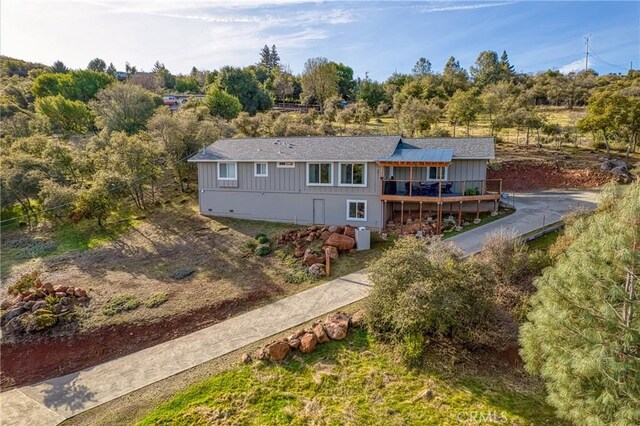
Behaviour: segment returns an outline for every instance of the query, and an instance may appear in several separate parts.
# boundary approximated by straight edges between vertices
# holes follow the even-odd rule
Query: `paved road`
[[[293,327],[334,310],[362,299],[368,295],[370,286],[364,272],[360,271],[337,279],[225,321],[183,337],[68,375],[0,394],[0,425],[15,425],[44,426],[55,425],[77,414],[247,345]],[[596,191],[558,191],[529,194],[518,194],[515,198],[516,213],[504,218],[451,238],[469,254],[479,251],[484,236],[496,229],[508,228],[522,235],[559,220],[563,214],[579,205],[590,207],[595,206]]]

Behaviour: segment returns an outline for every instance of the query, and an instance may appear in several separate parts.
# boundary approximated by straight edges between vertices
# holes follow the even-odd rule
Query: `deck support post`
[[[413,166],[410,166],[409,181],[409,196],[412,196],[413,177]]]
[[[498,213],[497,212],[498,208],[497,207],[497,200],[494,199],[494,212]]]
[[[441,234],[442,228],[442,217],[443,203],[440,201],[437,206],[437,215],[436,224],[437,228],[436,231],[437,235]]]
[[[401,219],[400,228],[400,232],[402,232],[403,225],[404,221],[404,201],[401,201]]]
[[[420,202],[419,205],[419,224],[421,230],[422,228],[422,206],[423,202]]]
[[[477,206],[476,219],[479,219],[480,215],[480,200],[477,200]]]
[[[459,202],[458,211],[458,218],[457,222],[458,226],[461,226],[462,220],[462,206],[463,202],[461,201]]]

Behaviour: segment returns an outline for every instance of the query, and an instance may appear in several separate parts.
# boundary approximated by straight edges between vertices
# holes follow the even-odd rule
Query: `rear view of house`
[[[199,198],[200,212],[206,215],[306,224],[365,226],[372,229],[382,229],[387,221],[407,218],[433,214],[441,222],[444,208],[458,212],[472,208],[478,212],[496,207],[501,192],[500,181],[486,181],[486,163],[494,157],[494,140],[490,138],[465,138],[404,139],[400,136],[360,136],[356,137],[311,137],[224,139],[216,142],[188,160],[198,165]]]

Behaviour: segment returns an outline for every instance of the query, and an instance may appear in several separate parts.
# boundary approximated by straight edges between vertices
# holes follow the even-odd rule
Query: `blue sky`
[[[590,64],[598,73],[627,72],[631,60],[640,69],[640,1],[567,2],[557,1],[420,1],[404,2],[275,0],[270,2],[258,0],[3,0],[0,6],[0,53],[7,55],[49,64],[58,59],[75,68],[84,68],[93,57],[100,57],[122,69],[127,61],[141,69],[148,69],[159,59],[174,73],[186,73],[194,66],[203,69],[213,69],[225,65],[248,65],[257,61],[260,48],[265,44],[276,44],[283,63],[288,64],[294,73],[300,72],[306,58],[321,56],[352,66],[356,75],[382,80],[395,71],[408,72],[421,55],[431,60],[434,70],[440,70],[451,54],[467,69],[481,50],[507,51],[517,71],[532,72],[551,68],[566,71],[584,67],[584,36],[590,34],[593,55]]]

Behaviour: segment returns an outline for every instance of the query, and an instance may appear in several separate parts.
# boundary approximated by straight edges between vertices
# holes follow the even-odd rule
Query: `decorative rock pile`
[[[634,179],[633,175],[629,172],[629,165],[625,162],[621,160],[617,159],[603,159],[601,165],[601,169],[608,172],[616,177],[618,182],[623,184],[630,183]]]
[[[26,291],[14,291],[9,293],[16,297],[12,300],[5,300],[0,304],[0,308],[4,311],[0,317],[0,322],[5,332],[11,333],[25,330],[29,332],[41,330],[55,325],[58,321],[58,317],[73,312],[74,302],[85,303],[89,300],[86,291],[78,287],[59,285],[54,286],[50,283],[43,283],[37,278],[34,287]]]
[[[314,225],[302,230],[292,230],[282,234],[278,238],[278,243],[283,244],[292,243],[294,248],[294,257],[301,258],[303,262],[308,268],[309,273],[314,276],[322,276],[326,275],[326,262],[328,257],[332,260],[337,260],[340,252],[353,250],[355,246],[355,228],[349,225],[341,226],[334,226],[322,227]],[[308,247],[310,243],[322,240],[323,248],[323,252],[315,251]]]
[[[324,321],[313,323],[309,328],[298,330],[286,338],[269,343],[260,349],[256,355],[256,359],[263,360],[280,361],[284,359],[292,352],[296,350],[306,354],[314,351],[318,345],[334,340],[342,340],[347,336],[349,327],[359,327],[363,325],[364,321],[364,311],[360,310],[351,315],[343,312],[338,312],[328,315]],[[251,356],[247,354],[242,354],[242,360],[245,364],[251,361]]]

